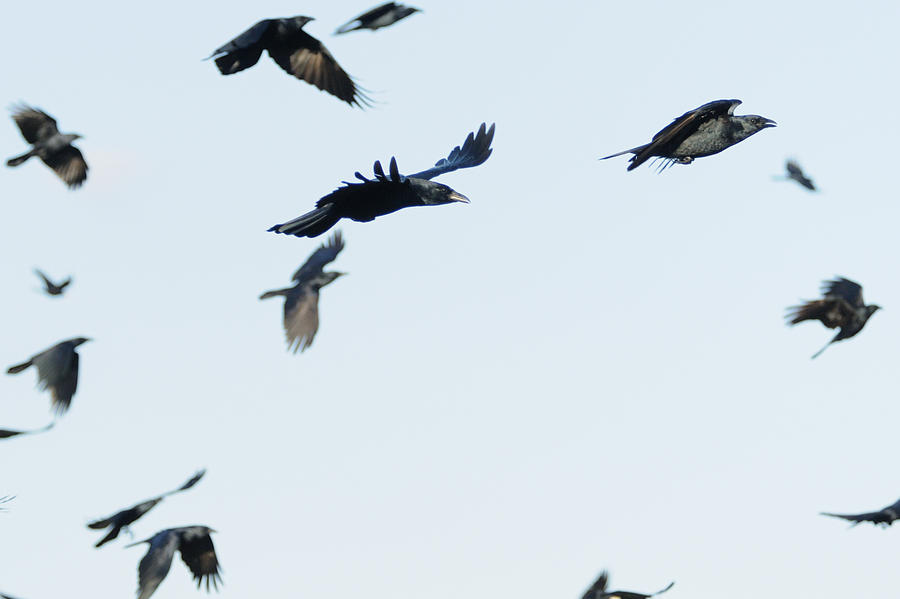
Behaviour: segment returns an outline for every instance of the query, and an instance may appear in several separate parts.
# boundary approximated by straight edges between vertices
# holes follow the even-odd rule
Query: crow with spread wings
[[[374,163],[375,179],[368,179],[356,171],[355,176],[361,183],[344,182],[344,185],[318,201],[315,209],[286,223],[274,225],[269,231],[303,237],[315,237],[330,229],[343,217],[359,222],[366,222],[407,207],[436,205],[458,202],[469,203],[468,198],[445,185],[431,181],[434,177],[459,169],[477,166],[485,162],[492,153],[491,145],[495,129],[493,123],[488,130],[483,122],[476,134],[469,133],[463,145],[455,147],[446,158],[439,160],[432,168],[406,176],[400,174],[394,157],[390,160],[389,175],[385,173],[379,160]]]
[[[77,347],[91,339],[80,337],[61,342],[31,357],[28,361],[8,368],[7,374],[16,374],[32,366],[36,367],[38,371],[39,388],[44,389],[49,389],[51,393],[52,406],[57,416],[64,414],[69,408],[72,398],[77,390],[79,363],[79,355],[76,351]]]
[[[14,106],[12,117],[25,140],[32,145],[32,149],[21,155],[9,159],[6,164],[11,167],[19,166],[32,157],[38,157],[62,179],[70,189],[78,188],[86,179],[88,168],[81,152],[71,144],[82,136],[78,134],[63,134],[58,130],[56,120],[41,110],[26,105]]]
[[[421,12],[421,9],[410,7],[392,2],[387,2],[372,9],[356,17],[336,30],[335,34],[342,34],[357,30],[366,29],[374,31],[380,28],[389,26],[417,12]]]
[[[131,547],[143,543],[149,543],[149,549],[140,562],[138,570],[139,580],[138,599],[148,599],[167,575],[171,567],[175,551],[180,551],[182,559],[191,571],[199,589],[205,579],[207,593],[211,584],[216,591],[221,580],[218,561],[210,534],[216,531],[206,526],[197,525],[163,530],[150,538],[127,546]]]

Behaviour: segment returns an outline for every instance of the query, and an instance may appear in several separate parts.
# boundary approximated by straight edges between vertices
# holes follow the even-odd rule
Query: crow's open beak
[[[774,127],[778,124],[774,121],[766,118],[765,121],[765,127]]]
[[[470,200],[465,196],[453,190],[449,196],[450,201],[456,201],[466,203],[470,203]]]

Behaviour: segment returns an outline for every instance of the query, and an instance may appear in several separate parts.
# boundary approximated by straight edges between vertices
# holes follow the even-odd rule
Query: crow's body
[[[191,571],[198,587],[205,579],[207,592],[211,584],[217,590],[221,580],[218,561],[210,535],[215,531],[205,526],[188,526],[163,530],[152,537],[138,543],[132,543],[129,547],[142,543],[148,543],[150,547],[138,566],[139,580],[138,599],[148,599],[168,574],[176,550],[180,551],[182,559]]]
[[[90,340],[86,338],[81,337],[67,340],[60,343],[31,357],[28,361],[8,368],[7,374],[16,374],[32,366],[36,366],[38,370],[39,386],[43,389],[51,390],[52,405],[57,416],[61,415],[67,411],[77,388],[79,360],[79,356],[75,350],[78,346]]]
[[[32,145],[32,149],[21,155],[9,159],[6,164],[11,167],[19,166],[30,158],[35,156],[39,158],[48,166],[71,188],[78,188],[86,180],[88,167],[80,151],[70,144],[81,137],[79,134],[63,134],[59,132],[56,121],[43,111],[24,105],[14,108],[12,117],[27,142]]]
[[[387,2],[364,13],[356,17],[336,30],[335,34],[341,34],[363,29],[369,29],[373,31],[393,24],[400,20],[420,11],[420,9],[399,4],[392,2]]]
[[[429,180],[441,174],[482,164],[492,154],[491,145],[495,129],[493,124],[488,130],[483,123],[476,134],[470,133],[462,146],[455,147],[448,157],[439,161],[432,168],[406,176],[400,175],[395,158],[391,159],[389,173],[385,174],[379,160],[374,163],[375,179],[368,179],[359,173],[354,173],[361,183],[348,183],[321,199],[316,203],[316,209],[286,223],[274,225],[269,231],[303,237],[315,237],[327,231],[343,217],[363,223],[407,207],[436,205],[454,202],[468,202],[467,198],[445,185]]]
[[[662,169],[674,163],[689,164],[696,158],[709,156],[720,152],[765,128],[775,126],[774,121],[757,115],[734,116],[733,111],[742,101],[733,99],[713,101],[685,113],[655,135],[650,143],[601,158],[603,160],[630,153],[634,154],[627,169],[631,171],[653,157],[664,159]]]
[[[641,593],[621,590],[611,591],[607,591],[608,581],[608,572],[604,570],[593,584],[584,594],[582,599],[647,599],[656,595],[666,592],[674,585],[674,581],[662,589],[654,593]]]
[[[820,513],[824,515],[844,519],[850,521],[854,526],[867,521],[880,526],[885,527],[889,526],[895,521],[900,519],[900,499],[896,503],[874,512],[855,514]]]

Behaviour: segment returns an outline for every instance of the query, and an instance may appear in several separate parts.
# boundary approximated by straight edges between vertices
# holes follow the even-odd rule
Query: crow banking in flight
[[[204,578],[208,592],[211,584],[217,590],[221,580],[218,561],[210,534],[217,532],[207,527],[198,525],[163,530],[150,538],[127,546],[131,547],[143,543],[149,543],[150,547],[138,566],[139,582],[138,599],[148,599],[168,574],[176,550],[180,551],[182,559],[191,571],[199,589]]]
[[[314,18],[305,16],[296,16],[290,18],[268,19],[260,21],[238,36],[214,51],[208,58],[216,57],[215,62],[222,75],[230,75],[255,65],[258,61],[263,50],[286,72],[319,88],[354,106],[364,107],[371,104],[370,99],[362,92],[320,41],[303,31],[303,27]]]
[[[344,247],[341,232],[337,230],[326,244],[321,245],[293,275],[294,286],[282,289],[267,291],[260,296],[260,300],[278,296],[284,296],[283,323],[289,350],[302,351],[311,345],[318,329],[318,304],[319,290],[346,273],[334,271],[325,272],[324,267],[335,259]]]
[[[885,527],[889,526],[896,520],[900,519],[900,499],[893,504],[875,512],[856,514],[839,514],[822,512],[821,515],[841,518],[852,522],[852,526],[855,526],[862,522],[868,521],[880,526]]]
[[[415,13],[421,11],[421,9],[410,7],[392,2],[387,2],[356,17],[336,30],[335,34],[342,34],[356,30],[367,29],[374,31],[380,28],[388,26]]]
[[[669,590],[674,585],[674,581],[669,583],[666,587],[654,593],[647,594],[628,591],[607,591],[608,579],[608,572],[603,570],[592,586],[584,593],[582,599],[646,599],[665,592]]]
[[[870,317],[881,307],[877,305],[865,305],[862,294],[862,288],[859,284],[839,276],[837,279],[823,282],[822,287],[823,299],[808,301],[801,305],[789,307],[787,317],[789,325],[795,325],[806,320],[818,320],[827,327],[832,329],[840,327],[840,331],[821,349],[811,357],[816,358],[832,343],[852,337],[861,331]]]
[[[327,231],[343,217],[360,222],[366,222],[406,207],[436,205],[458,202],[468,203],[469,199],[445,185],[429,181],[434,177],[459,169],[477,166],[486,161],[492,152],[491,145],[495,130],[493,123],[488,130],[483,122],[476,134],[469,133],[463,145],[455,147],[446,158],[438,161],[433,168],[406,176],[399,173],[395,158],[391,158],[389,174],[385,174],[379,160],[374,163],[375,179],[368,179],[356,171],[355,176],[361,183],[344,182],[344,186],[317,201],[316,209],[286,223],[274,225],[269,231],[303,237],[315,237]]]
[[[106,543],[115,539],[123,529],[129,531],[128,526],[147,513],[167,496],[187,490],[194,486],[205,474],[205,470],[200,470],[190,479],[180,487],[120,511],[107,518],[88,523],[89,528],[97,530],[112,527],[107,535],[94,545],[97,549]]]
[[[78,134],[63,134],[59,132],[55,119],[38,109],[22,105],[15,108],[12,117],[27,142],[32,145],[32,149],[22,155],[11,158],[6,162],[9,167],[17,167],[33,156],[37,156],[48,166],[72,189],[79,187],[86,180],[88,167],[80,151],[70,143],[82,137]]]
[[[775,122],[767,118],[756,115],[733,116],[733,110],[742,103],[739,99],[713,101],[685,113],[655,135],[650,143],[601,158],[603,160],[630,153],[634,154],[626,170],[631,171],[653,157],[664,158],[660,171],[674,163],[689,164],[696,158],[712,155],[720,152],[765,128],[776,126]]]
[[[64,341],[31,357],[28,361],[8,368],[7,374],[16,374],[32,366],[37,366],[40,389],[50,389],[52,398],[52,405],[57,416],[66,412],[77,389],[79,357],[75,348],[91,339],[80,337]]]
[[[35,274],[41,278],[44,284],[44,290],[47,295],[54,296],[59,296],[63,294],[65,289],[72,281],[71,277],[66,278],[66,279],[58,284],[52,282],[40,269],[34,269]]]
[[[783,179],[786,180],[793,180],[810,191],[816,191],[816,188],[812,180],[806,176],[797,162],[791,160],[787,160],[785,166],[787,174]]]

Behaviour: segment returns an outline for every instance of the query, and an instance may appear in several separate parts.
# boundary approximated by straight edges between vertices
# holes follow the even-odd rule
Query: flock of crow
[[[271,228],[269,232],[311,238],[327,233],[342,217],[363,223],[407,207],[428,206],[470,201],[462,193],[432,180],[444,173],[482,165],[490,156],[496,126],[483,124],[447,155],[429,168],[410,174],[402,174],[393,156],[386,169],[376,160],[371,178],[355,172],[356,182],[347,182],[318,200],[313,210]],[[354,107],[371,107],[372,99],[352,80],[322,43],[302,30],[312,17],[263,19],[210,54],[222,75],[231,75],[257,64],[264,49],[281,69]],[[647,143],[600,159],[604,160],[631,153],[628,172],[651,160],[660,162],[660,172],[674,164],[690,164],[694,159],[714,155],[777,123],[759,115],[734,115],[739,99],[715,100],[678,116]],[[264,292],[259,299],[284,297],[283,323],[288,349],[295,352],[309,349],[319,328],[318,305],[320,290],[346,273],[324,270],[344,249],[343,235],[338,229],[293,273],[291,286]],[[163,530],[140,542],[150,544],[138,567],[138,599],[148,599],[167,575],[177,550],[198,584],[216,587],[222,581],[209,527],[197,525]],[[12,119],[31,149],[6,161],[9,167],[18,167],[33,157],[41,159],[69,188],[77,188],[87,181],[88,165],[82,153],[73,144],[81,135],[60,132],[55,119],[44,111],[24,104],[13,107]],[[789,326],[813,319],[839,332],[812,357],[817,357],[831,344],[857,335],[880,306],[865,304],[860,284],[842,277],[823,282],[822,297],[789,308],[786,318]],[[78,347],[91,339],[80,337],[60,342],[7,369],[7,374],[16,374],[35,366],[40,387],[49,391],[56,418],[68,411],[77,388],[79,365]],[[106,545],[168,496],[188,490],[200,481],[206,471],[201,470],[179,487],[88,524],[91,529],[108,531],[94,547]],[[388,2],[360,15],[338,28],[336,35],[362,29],[378,30],[420,11],[416,8]],[[609,575],[604,570],[582,599],[644,599],[669,590],[674,582],[654,594],[607,589]],[[879,511],[859,514],[822,513],[857,523],[867,521],[886,527],[900,518],[900,501]],[[72,282],[71,276],[57,283],[42,271],[34,269],[47,295],[62,297]],[[781,179],[792,180],[810,191],[817,191],[813,182],[795,161],[790,160]],[[55,420],[43,428],[31,431],[0,429],[0,439],[47,431],[54,426]],[[8,495],[0,497],[0,512],[14,498]]]

